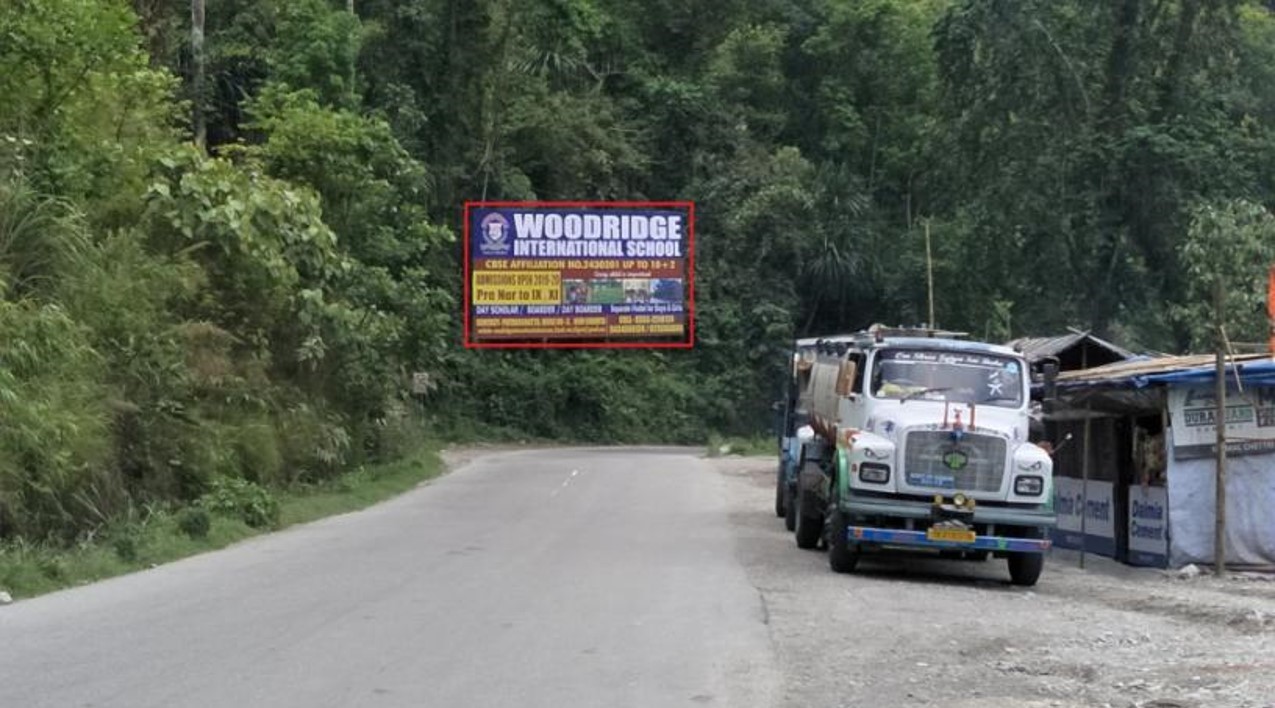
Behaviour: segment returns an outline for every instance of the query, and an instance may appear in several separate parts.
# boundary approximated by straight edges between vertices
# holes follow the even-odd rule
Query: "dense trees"
[[[788,338],[925,317],[924,228],[934,241],[938,323],[994,339],[1081,324],[1137,346],[1180,351],[1203,337],[1199,304],[1219,268],[1249,311],[1259,269],[1207,257],[1223,239],[1264,258],[1271,246],[1264,211],[1275,195],[1275,20],[1263,2],[1236,0],[658,0],[206,0],[205,81],[194,83],[187,0],[11,0],[0,11],[0,318],[6,331],[0,354],[0,536],[74,534],[141,502],[194,498],[219,476],[273,484],[319,479],[362,460],[393,454],[421,419],[437,431],[500,429],[569,438],[699,440],[709,430],[748,432],[765,425]],[[465,352],[459,345],[459,204],[481,198],[694,199],[698,202],[698,347],[692,352]],[[437,387],[422,403],[404,393],[411,371],[429,372]],[[1262,340],[1261,321],[1245,310],[1233,338]],[[207,151],[192,147],[194,106],[207,118]]]

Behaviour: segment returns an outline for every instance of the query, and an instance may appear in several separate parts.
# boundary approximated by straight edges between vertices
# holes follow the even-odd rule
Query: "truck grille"
[[[977,434],[965,434],[959,442],[953,440],[950,431],[936,430],[910,431],[906,436],[904,469],[906,482],[911,486],[956,491],[979,492],[1000,491],[1006,462],[1006,441],[999,437]]]

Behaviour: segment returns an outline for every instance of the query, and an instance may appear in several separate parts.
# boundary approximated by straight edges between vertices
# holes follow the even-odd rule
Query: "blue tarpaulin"
[[[1172,385],[1205,385],[1214,383],[1216,368],[1214,363],[1198,365],[1199,357],[1194,358],[1196,365],[1157,371],[1140,371],[1138,365],[1156,362],[1152,357],[1139,357],[1116,365],[1088,371],[1081,377],[1073,380],[1059,379],[1057,386],[1060,393],[1096,388],[1119,389],[1143,389],[1157,384]],[[1244,359],[1226,366],[1227,378],[1233,381],[1237,371],[1240,383],[1245,386],[1275,386],[1275,359],[1263,358]]]
[[[1135,386],[1142,387],[1158,383],[1169,384],[1194,385],[1214,383],[1216,366],[1209,366],[1135,377]],[[1275,385],[1275,360],[1259,360],[1257,361],[1243,362],[1226,368],[1226,375],[1230,381],[1238,368],[1239,378],[1242,385],[1263,386]]]

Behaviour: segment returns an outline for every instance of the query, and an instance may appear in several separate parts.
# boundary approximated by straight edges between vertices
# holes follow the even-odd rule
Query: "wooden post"
[[[1082,449],[1082,477],[1080,546],[1079,567],[1084,570],[1087,540],[1087,491],[1090,469],[1091,436],[1092,420],[1092,410],[1090,404],[1086,402]]]
[[[1226,527],[1226,380],[1225,372],[1226,348],[1223,327],[1225,300],[1225,290],[1220,278],[1215,287],[1216,345],[1215,397],[1216,459],[1216,488],[1214,563],[1216,577],[1224,577],[1226,573],[1225,539]]]
[[[1085,405],[1085,440],[1080,446],[1082,458],[1080,462],[1080,566],[1083,570],[1085,566],[1085,547],[1088,543],[1085,534],[1089,512],[1089,452],[1090,440],[1093,436],[1093,406],[1086,400]],[[1089,368],[1089,347],[1081,346],[1080,351],[1080,366],[1081,372]]]
[[[935,319],[934,290],[931,247],[930,230],[930,220],[927,218],[925,222],[925,233],[927,276],[928,302],[928,313],[929,327],[933,329],[938,328]]]
[[[193,130],[195,143],[201,150],[206,148],[206,128],[204,112],[205,55],[204,48],[205,0],[191,0],[191,16],[192,20],[191,43],[193,67],[192,88]]]

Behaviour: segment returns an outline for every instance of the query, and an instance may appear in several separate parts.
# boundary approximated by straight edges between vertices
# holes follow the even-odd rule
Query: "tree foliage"
[[[0,536],[75,535],[141,504],[199,499],[212,489],[318,481],[364,459],[393,454],[423,420],[437,432],[498,430],[569,439],[701,441],[707,432],[750,433],[766,425],[792,337],[927,320],[925,233],[932,239],[938,324],[993,340],[1081,325],[1134,346],[1174,352],[1207,344],[1212,282],[1225,278],[1234,339],[1261,339],[1260,282],[1273,243],[1267,212],[1275,200],[1275,16],[1257,0],[761,0],[473,0],[358,0],[354,14],[339,0],[223,0],[207,5],[207,80],[197,96],[191,81],[189,5],[167,0],[13,0],[0,9],[0,312],[7,334],[0,351]],[[693,352],[469,352],[460,347],[460,203],[475,199],[696,199],[697,346]],[[194,102],[208,118],[208,153],[189,146]],[[422,400],[405,393],[412,372],[428,372],[433,390]]]
[[[1266,286],[1270,269],[1275,265],[1275,219],[1267,209],[1246,199],[1207,203],[1198,204],[1192,213],[1188,233],[1179,248],[1179,257],[1185,265],[1186,299],[1173,313],[1191,333],[1193,344],[1201,350],[1217,345],[1218,306],[1223,308],[1221,323],[1227,339],[1232,342],[1259,343],[1266,342],[1271,331],[1267,310]]]

